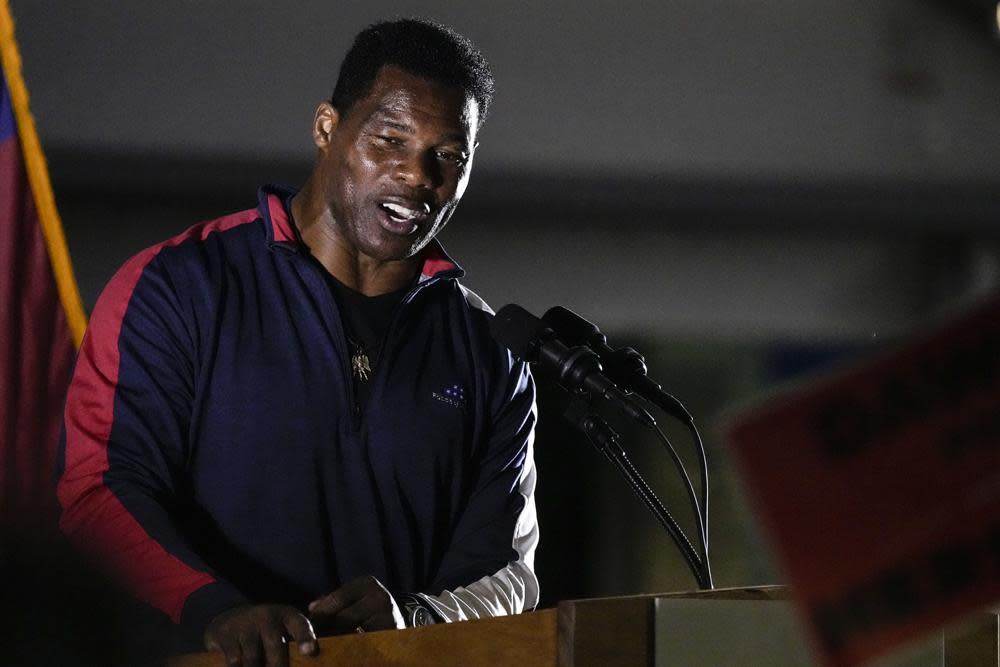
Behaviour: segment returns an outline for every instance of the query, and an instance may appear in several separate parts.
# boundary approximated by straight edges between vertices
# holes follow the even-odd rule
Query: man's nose
[[[406,155],[398,163],[396,169],[396,178],[406,183],[409,187],[431,189],[435,188],[441,184],[441,172],[432,154],[414,152]]]

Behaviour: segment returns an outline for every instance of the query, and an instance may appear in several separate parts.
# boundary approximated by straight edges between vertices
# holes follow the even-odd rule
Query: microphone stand
[[[556,306],[547,310],[542,319],[543,323],[569,344],[576,346],[585,346],[597,352],[602,369],[606,376],[628,395],[631,391],[683,423],[691,433],[698,459],[701,486],[700,501],[683,462],[665,432],[653,423],[653,427],[672,460],[685,486],[697,522],[699,542],[701,549],[703,579],[710,590],[713,586],[709,554],[708,519],[708,480],[707,459],[704,445],[693,419],[680,401],[662,389],[660,385],[647,376],[647,369],[644,357],[631,347],[612,349],[608,344],[605,336],[596,325],[570,310],[561,306]],[[646,419],[645,425],[651,425]]]
[[[619,443],[619,436],[602,417],[593,412],[588,401],[577,393],[571,400],[564,413],[564,418],[575,427],[586,435],[589,441],[616,467],[645,505],[665,529],[680,551],[697,582],[700,589],[712,589],[711,577],[705,564],[680,527],[629,459]]]
[[[677,398],[663,389],[660,385],[647,375],[647,368],[643,355],[631,347],[613,349],[608,356],[607,365],[612,368],[615,379],[623,379],[622,388],[628,391],[632,391],[684,424],[689,431],[694,442],[699,466],[699,479],[701,492],[700,503],[696,503],[696,513],[700,526],[701,545],[703,549],[706,576],[709,588],[713,588],[712,576],[708,556],[708,480],[707,457],[702,439],[691,415]],[[668,450],[686,480],[687,474],[669,442],[665,441]],[[604,337],[597,331],[598,336]]]

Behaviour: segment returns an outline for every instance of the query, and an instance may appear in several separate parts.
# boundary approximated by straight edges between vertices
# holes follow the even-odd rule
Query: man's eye
[[[468,159],[464,155],[448,151],[437,151],[435,154],[438,159],[458,165],[464,165]]]
[[[397,137],[386,135],[377,135],[376,139],[382,144],[387,145],[394,146],[398,146],[403,144],[403,140]]]

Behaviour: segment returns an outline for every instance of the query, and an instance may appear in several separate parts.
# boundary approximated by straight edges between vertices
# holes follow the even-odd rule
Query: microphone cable
[[[708,504],[708,473],[707,456],[703,441],[691,415],[679,400],[665,390],[647,375],[645,360],[636,350],[626,347],[613,349],[608,345],[606,337],[595,324],[571,310],[562,306],[553,306],[541,317],[558,335],[572,345],[586,345],[596,350],[609,377],[625,390],[641,397],[684,424],[690,431],[699,468],[700,502],[684,464],[669,439],[659,426],[655,427],[659,438],[667,449],[675,466],[683,480],[698,527],[704,565],[711,588],[711,573],[709,561]]]
[[[705,506],[700,503],[687,470],[667,435],[658,425],[655,429],[658,438],[666,449],[684,483],[696,523],[701,551],[701,559],[703,571],[707,574],[708,588],[713,588],[711,577],[708,554],[707,523],[707,515]],[[707,502],[707,496],[703,495],[703,502]],[[703,493],[705,488],[702,482]]]
[[[579,428],[591,442],[619,471],[642,501],[666,530],[680,551],[700,588],[705,589],[712,588],[710,571],[683,530],[639,472],[634,466],[621,446],[618,434],[599,416],[591,412],[588,401],[578,394],[571,402],[564,415],[568,421]]]

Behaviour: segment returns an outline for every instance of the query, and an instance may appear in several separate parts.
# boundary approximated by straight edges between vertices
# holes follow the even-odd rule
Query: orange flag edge
[[[30,184],[58,291],[74,345],[79,349],[87,324],[87,320],[74,274],[62,225],[56,206],[46,163],[28,104],[29,96],[21,74],[21,61],[14,34],[14,24],[7,0],[0,0],[0,58],[10,94],[26,170]]]

